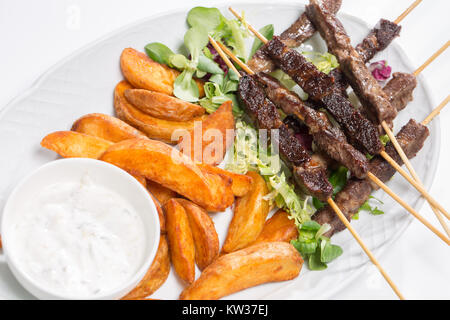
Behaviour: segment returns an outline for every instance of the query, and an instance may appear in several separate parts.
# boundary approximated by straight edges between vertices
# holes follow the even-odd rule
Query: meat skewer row
[[[338,193],[335,198],[336,203],[349,220],[357,213],[359,209],[369,198],[372,192],[379,189],[378,185],[373,183],[368,179],[361,180],[357,179],[350,179],[347,183],[343,190]],[[418,152],[422,149],[425,141],[429,136],[429,132],[426,126],[442,109],[450,101],[450,96],[421,123],[411,120],[401,129],[396,138],[409,160],[414,158]],[[331,229],[325,235],[330,237],[336,233],[344,230],[344,226],[339,219],[335,218],[334,212],[331,207],[324,207],[313,215],[313,220],[321,224],[327,223],[331,225]],[[386,182],[390,180],[395,174],[395,170],[390,164],[379,157],[375,157],[371,162],[371,171],[376,173],[380,180]],[[400,162],[402,161],[392,144],[390,142],[386,147],[386,151]]]
[[[415,8],[423,1],[421,0],[417,0],[408,8],[393,22],[382,18],[361,43],[356,46],[355,49],[366,64],[378,53],[386,49],[395,38],[399,36],[401,29],[400,22]],[[336,85],[344,91],[348,88],[349,84],[341,69],[335,69],[330,74],[335,77]]]
[[[379,138],[378,130],[375,125],[363,116],[360,111],[353,107],[347,98],[342,92],[334,86],[334,78],[320,71],[302,55],[298,52],[289,48],[281,42],[279,38],[275,36],[270,42],[252,27],[248,25],[249,29],[264,43],[265,49],[275,63],[297,83],[309,96],[317,105],[325,107],[343,128],[348,138],[354,141],[358,147],[361,147],[370,154],[375,155],[379,154],[384,148]],[[241,18],[239,14],[230,8],[234,15],[239,19]]]
[[[323,150],[329,157],[345,166],[357,177],[361,179],[366,177],[369,168],[369,164],[365,155],[348,143],[346,137],[340,129],[332,125],[326,114],[315,110],[304,103],[298,95],[284,87],[278,80],[264,73],[259,73],[255,74],[248,66],[239,60],[238,64],[248,75],[253,75],[255,79],[263,89],[268,98],[277,106],[282,109],[285,114],[297,116],[300,120],[304,121],[308,128],[310,133],[319,149]],[[223,51],[235,61],[235,57],[232,52],[221,43],[216,43]]]
[[[424,188],[424,186],[412,165],[409,160],[407,156],[391,132],[387,132],[388,135],[400,157],[410,173],[415,182],[420,186],[418,187]],[[418,75],[435,59],[445,50],[448,48],[450,41],[449,41],[420,67],[413,73],[410,76],[415,80]],[[447,234],[450,238],[450,230],[442,216],[439,208],[430,203],[432,211],[433,211],[436,217]],[[437,114],[448,102],[449,96],[437,109]],[[411,178],[401,169],[400,173],[409,181]],[[423,124],[426,125],[430,122],[428,120]],[[449,218],[448,216],[445,217]]]
[[[314,65],[308,63],[301,54],[286,47],[276,38],[270,41],[266,39],[258,33],[254,33],[266,46],[274,59],[278,64],[287,74],[290,69],[294,71],[289,75],[296,80],[293,76],[296,74],[301,76],[298,82],[306,82],[306,77],[303,78],[305,72],[300,72],[300,68],[291,62],[296,62],[305,65],[305,62],[310,65],[306,67],[311,71],[313,67],[317,73],[320,73]],[[375,183],[392,197],[408,211],[420,221],[429,229],[445,242],[450,245],[450,240],[425,219],[416,211],[399,197],[371,172],[369,172],[368,177]],[[412,185],[431,203],[438,208],[443,209],[427,192],[416,183]],[[396,161],[382,148],[378,154],[393,164]],[[336,89],[331,87],[332,96],[342,98],[343,96],[336,93]],[[231,8],[230,9],[238,19],[241,19],[240,15]],[[322,73],[322,77],[319,81],[323,80],[326,75]],[[249,25],[249,29],[253,32],[254,28]],[[312,83],[314,80],[309,79]],[[444,214],[445,210],[441,210]],[[295,57],[294,60],[290,58]],[[399,168],[398,164],[396,167]]]
[[[393,121],[397,114],[397,110],[390,104],[388,97],[366,66],[364,61],[352,46],[349,38],[343,26],[338,19],[325,8],[321,7],[318,0],[310,0],[310,4],[306,8],[306,13],[328,44],[328,48],[332,53],[336,55],[341,65],[341,68],[355,91],[364,105],[377,113],[379,122],[394,144],[398,145],[388,123]],[[384,151],[380,154],[406,179],[435,207],[439,209],[449,220],[450,214],[431,197],[426,191],[421,184],[410,178],[408,174]],[[407,157],[403,155],[403,157],[407,162]]]
[[[378,269],[382,275],[399,298],[399,299],[404,300],[403,296],[397,287],[386,273],[370,250],[364,243],[358,234],[353,228],[340,209],[335,203],[330,194],[329,198],[326,201],[333,209],[336,214],[342,222],[348,229],[372,262]],[[217,44],[214,39],[210,37],[210,41],[219,54],[229,67],[238,74],[240,74],[222,50]],[[252,77],[247,75],[240,78],[240,82],[239,87],[241,87],[241,83],[243,83],[243,81],[251,83]],[[254,106],[247,104],[246,105],[250,112],[253,112],[254,108],[258,108],[258,105]],[[258,87],[256,81],[253,81],[255,89]],[[239,88],[239,94],[241,94],[241,88]],[[270,101],[269,98],[265,100]]]
[[[393,22],[382,18],[366,37],[356,48],[367,64],[377,53],[383,50],[399,35],[401,28],[398,24],[416,7],[423,1],[417,0],[407,9]],[[292,48],[300,46],[303,42],[309,39],[317,31],[305,13],[302,13],[300,17],[287,29],[280,35],[281,41],[287,46]],[[253,56],[248,63],[249,67],[257,73],[262,72],[269,73],[275,70],[276,66],[264,50],[264,48],[260,48]],[[321,5],[328,8],[335,15],[340,8],[342,1],[332,0],[324,0]],[[336,84],[346,89],[347,83],[344,78],[341,85],[340,80],[344,77],[339,69],[334,69],[332,73],[336,80]]]

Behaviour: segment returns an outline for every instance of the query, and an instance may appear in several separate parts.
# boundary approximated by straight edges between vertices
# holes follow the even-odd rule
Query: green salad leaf
[[[310,52],[305,52],[307,51],[301,53],[306,57],[306,58],[309,62],[313,63],[321,72],[328,74],[334,69],[339,67],[339,65],[338,61],[336,57],[330,53],[321,53],[312,51]]]
[[[145,45],[145,50],[148,56],[153,60],[159,63],[163,64],[170,65],[170,59],[174,54],[171,49],[170,49],[166,46],[163,44],[156,42]]]
[[[188,13],[187,17],[187,21],[190,27],[201,27],[206,30],[209,31],[216,29],[221,23],[222,19],[222,15],[220,11],[216,8],[194,7]]]
[[[258,30],[260,34],[262,34],[266,39],[271,40],[273,39],[274,32],[274,28],[273,24],[269,24],[265,26]],[[250,60],[255,53],[263,44],[258,38],[255,38],[252,46],[248,60]]]
[[[327,269],[327,264],[339,257],[343,252],[342,248],[336,245],[331,244],[331,240],[323,235],[331,228],[328,224],[321,225],[314,221],[309,221],[303,223],[299,228],[299,238],[290,242],[297,249],[304,259],[304,260],[308,262],[309,269],[316,271]]]

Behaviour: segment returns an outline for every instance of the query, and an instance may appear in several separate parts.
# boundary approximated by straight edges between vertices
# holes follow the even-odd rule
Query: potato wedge
[[[107,115],[98,113],[94,113],[83,116],[74,123],[71,130],[74,131],[94,136],[113,142],[118,142],[129,139],[136,138],[146,138],[146,135],[123,121],[117,118]]]
[[[214,261],[219,256],[219,239],[215,228],[214,223],[205,210],[197,205],[188,200],[182,199],[176,199],[184,208],[188,217],[189,223],[193,237],[195,246],[195,260],[200,270],[204,269]]]
[[[293,219],[292,221],[284,210],[279,210],[269,219],[265,223],[263,229],[257,238],[255,243],[266,242],[286,242],[290,243],[290,241],[298,238],[298,230]]]
[[[114,164],[127,171],[141,175],[166,187],[189,199],[209,211],[222,211],[234,203],[234,197],[231,188],[231,179],[225,177],[220,175],[216,175],[203,172],[190,159],[183,155],[176,149],[162,142],[149,139],[131,139],[112,145],[99,159]]]
[[[228,177],[232,180],[232,189],[234,196],[241,197],[245,195],[250,191],[253,180],[250,176],[246,175],[238,174],[213,166],[201,163],[198,164],[198,165],[202,171],[209,173],[218,174]]]
[[[263,198],[268,192],[267,184],[261,176],[255,172],[249,172],[248,174],[253,180],[252,189],[244,196],[237,199],[232,220],[230,224],[225,242],[223,246],[223,251],[229,253],[243,248],[254,242],[261,232],[263,228],[268,214],[270,210],[268,201],[264,200]]]
[[[132,88],[128,82],[122,81],[116,86],[114,96],[114,106],[117,117],[122,120],[145,133],[149,138],[163,141],[167,143],[177,143],[171,139],[176,130],[184,130],[187,132],[193,129],[195,121],[203,121],[202,117],[183,122],[177,121],[169,121],[156,118],[144,113],[129,103],[124,96],[124,91]]]
[[[178,196],[176,192],[163,186],[162,185],[151,180],[147,180],[147,188],[150,193],[163,205],[169,200]]]
[[[133,86],[137,88],[150,90],[172,95],[174,82],[180,73],[176,70],[156,62],[151,59],[145,54],[129,47],[123,50],[120,59],[120,64],[123,75]],[[199,88],[200,96],[204,96],[203,81],[197,79],[196,81]]]
[[[124,93],[127,100],[138,109],[151,116],[161,119],[172,121],[188,121],[203,115],[205,113],[205,109],[198,105],[181,100],[163,93],[141,89],[127,89]]]
[[[254,245],[244,249],[222,256],[216,260],[204,270],[198,279],[190,286],[183,291],[180,296],[180,300],[215,300],[244,289],[259,285],[264,283],[291,280],[298,276],[302,268],[303,261],[299,253],[292,245],[282,242],[267,242]]]
[[[195,250],[194,241],[189,223],[188,217],[184,208],[176,199],[171,199],[165,204],[166,222],[167,234],[168,238],[171,258],[172,263],[177,274],[182,280],[190,284],[195,280]]]
[[[64,158],[87,158],[98,159],[104,151],[114,144],[109,141],[93,136],[71,131],[59,131],[50,134],[43,138],[41,142],[41,146],[57,153]]]
[[[154,202],[155,206],[156,207],[160,223],[160,230],[161,234],[166,234],[166,222],[165,215],[160,203],[159,202],[150,192],[149,194],[150,196]]]
[[[161,235],[158,249],[155,258],[147,272],[143,278],[134,289],[121,299],[124,300],[132,300],[145,298],[153,293],[162,286],[168,277],[170,270],[170,261],[168,245],[167,239],[165,235]]]
[[[199,162],[214,165],[219,164],[223,159],[227,150],[232,145],[234,135],[227,136],[227,130],[233,130],[235,127],[235,121],[232,112],[232,101],[228,101],[223,104],[213,113],[206,118],[201,124],[201,130],[194,127],[190,133],[189,139],[184,136],[180,138],[179,145],[181,150],[187,154],[190,154],[191,158]],[[201,141],[201,149],[195,146],[200,145]],[[200,141],[197,142],[195,138]]]

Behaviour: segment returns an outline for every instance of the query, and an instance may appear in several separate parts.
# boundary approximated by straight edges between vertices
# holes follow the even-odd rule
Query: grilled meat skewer
[[[306,13],[311,21],[316,27],[321,35],[325,40],[328,46],[328,50],[336,56],[340,63],[340,67],[353,89],[360,99],[362,103],[375,113],[380,124],[384,122],[389,123],[396,117],[397,113],[396,109],[390,104],[387,96],[379,84],[368,69],[363,59],[352,45],[349,37],[340,21],[327,8],[321,7],[318,0],[310,0],[310,4],[306,8]]]
[[[304,91],[309,94],[311,100],[323,107],[333,116],[342,127],[348,138],[358,145],[358,147],[362,147],[369,153],[375,155],[380,153],[383,149],[376,126],[363,116],[360,111],[353,107],[344,94],[339,89],[334,86],[334,78],[321,72],[301,54],[283,44],[278,37],[275,37],[264,46],[266,51],[278,66],[303,88]]]
[[[277,129],[279,130],[278,144],[281,157],[292,169],[296,182],[302,191],[319,199],[325,201],[331,197],[333,189],[327,178],[326,170],[318,163],[313,160],[309,154],[289,129],[287,125],[282,122],[280,118],[275,105],[266,96],[264,91],[253,77],[249,75],[245,75],[240,78],[238,93],[246,112],[254,122],[258,128],[270,130]]]
[[[312,23],[309,20],[304,12],[293,24],[280,35],[280,38],[283,43],[290,47],[297,47],[314,35],[316,30]],[[249,67],[256,72],[262,72],[269,73],[275,70],[276,66],[264,50],[261,48],[255,52],[255,53],[248,63]],[[324,0],[322,5],[323,5],[330,9],[333,13],[337,13],[341,6],[342,0]]]
[[[360,180],[356,178],[349,180],[345,188],[336,195],[335,199],[336,203],[349,220],[357,213],[359,209],[369,198],[372,192],[379,189],[372,181],[368,179]],[[400,131],[396,137],[402,148],[409,159],[413,159],[422,148],[429,135],[429,131],[427,127],[411,119]],[[313,220],[321,224],[326,223],[330,224],[332,228],[326,235],[330,237],[334,234],[346,228],[336,216],[332,208],[327,206],[315,213]],[[377,156],[370,162],[370,171],[376,175],[381,181],[386,182],[390,180],[396,172],[392,166],[382,158]],[[400,157],[391,143],[386,146],[386,151],[398,164],[402,165],[403,163]]]
[[[258,73],[254,77],[264,89],[267,96],[275,105],[279,107],[288,115],[296,115],[304,120],[316,145],[329,156],[346,167],[357,177],[361,179],[366,177],[369,167],[366,156],[349,144],[345,136],[339,128],[332,125],[325,113],[317,111],[308,106],[293,92],[282,86],[278,80],[264,73]]]

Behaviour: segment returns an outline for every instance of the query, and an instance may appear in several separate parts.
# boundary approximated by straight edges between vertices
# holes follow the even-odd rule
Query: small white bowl
[[[91,159],[72,158],[53,161],[39,168],[21,181],[11,194],[4,208],[1,227],[2,241],[4,253],[9,267],[19,282],[32,294],[40,299],[79,299],[83,297],[62,296],[43,287],[22,270],[20,264],[16,261],[14,253],[10,251],[9,227],[11,226],[11,219],[14,214],[31,196],[35,195],[36,191],[55,183],[70,182],[78,181],[87,173],[95,184],[99,185],[119,194],[130,203],[141,216],[146,234],[146,247],[143,261],[137,272],[125,283],[106,294],[88,297],[88,299],[95,299],[104,300],[121,298],[134,288],[145,275],[156,254],[160,237],[160,220],[155,205],[145,188],[133,177],[125,171],[108,163]]]

